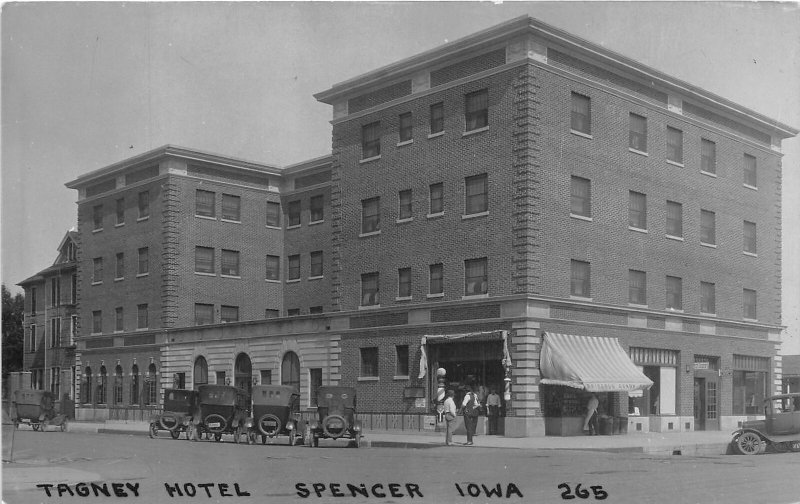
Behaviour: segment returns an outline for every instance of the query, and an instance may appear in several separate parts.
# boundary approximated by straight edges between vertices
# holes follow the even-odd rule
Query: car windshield
[[[200,395],[201,401],[205,403],[229,404],[234,402],[236,393],[235,390],[218,388],[202,389]]]

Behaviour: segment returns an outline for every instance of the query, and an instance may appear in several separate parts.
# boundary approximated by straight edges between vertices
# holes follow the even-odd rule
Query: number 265
[[[568,483],[563,483],[558,486],[558,488],[563,490],[561,496],[565,500],[574,499],[578,497],[582,499],[587,499],[593,496],[597,500],[603,500],[608,497],[608,493],[599,485],[590,486],[591,492],[584,488],[580,484],[576,484],[573,495],[573,491]]]

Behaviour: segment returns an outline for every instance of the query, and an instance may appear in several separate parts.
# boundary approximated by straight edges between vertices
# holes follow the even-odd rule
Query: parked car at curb
[[[296,391],[294,387],[277,385],[262,385],[253,387],[252,394],[252,407],[253,425],[250,430],[251,440],[256,440],[257,436],[261,437],[262,444],[266,444],[267,438],[272,438],[282,435],[288,436],[288,445],[293,446],[298,439],[302,442],[302,438],[305,428],[305,423],[300,416],[300,406],[299,402],[300,396]]]
[[[319,447],[319,438],[328,438],[332,439],[347,438],[352,440],[355,447],[360,447],[362,435],[362,428],[361,421],[356,419],[356,392],[354,388],[337,386],[323,386],[318,388],[317,395],[317,405],[318,419],[313,420],[305,427],[304,442],[307,446]]]
[[[12,412],[13,416],[12,420],[15,430],[21,424],[30,424],[34,431],[45,431],[50,424],[59,427],[62,432],[66,430],[67,424],[67,420],[65,415],[56,413],[55,406],[55,398],[51,391],[39,390],[20,389],[14,391],[14,397],[12,403]]]
[[[149,426],[149,434],[151,438],[157,437],[159,430],[164,430],[168,431],[173,439],[178,439],[182,431],[187,433],[188,440],[188,431],[194,417],[197,413],[198,403],[198,392],[193,390],[179,389],[166,389],[164,393],[164,408],[161,413],[152,417]]]
[[[764,420],[744,421],[742,427],[733,433],[732,444],[738,453],[746,455],[753,455],[767,451],[786,452],[784,451],[800,452],[800,393],[789,393],[771,396],[764,401]]]
[[[244,435],[246,442],[252,442],[248,432],[252,426],[252,418],[250,418],[250,398],[247,391],[233,386],[223,385],[200,385],[198,389],[198,402],[197,413],[190,424],[187,438],[196,441],[206,434],[213,435],[215,441],[220,441],[223,434],[233,434],[234,443],[239,443]]]

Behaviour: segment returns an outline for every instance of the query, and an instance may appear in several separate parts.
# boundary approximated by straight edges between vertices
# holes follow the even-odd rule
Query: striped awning
[[[643,374],[631,360],[620,344],[617,338],[592,337],[553,333],[545,333],[540,356],[541,384],[562,385],[594,392],[627,391],[650,388],[653,382]]]

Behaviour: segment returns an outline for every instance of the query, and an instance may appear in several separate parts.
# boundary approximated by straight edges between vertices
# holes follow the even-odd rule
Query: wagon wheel
[[[219,442],[221,440],[222,434],[220,433],[215,433],[214,436],[214,440],[215,442]]]
[[[361,439],[362,435],[360,431],[357,431],[355,434],[355,442],[354,444],[355,448],[360,448],[361,443]]]
[[[180,431],[176,429],[170,431],[171,437],[174,439],[178,439],[181,433],[181,431]]]
[[[736,446],[741,454],[748,455],[753,455],[758,454],[761,448],[761,437],[752,432],[744,432],[736,439]]]
[[[158,435],[158,428],[155,423],[151,422],[149,426],[148,432],[150,438],[156,438]]]

